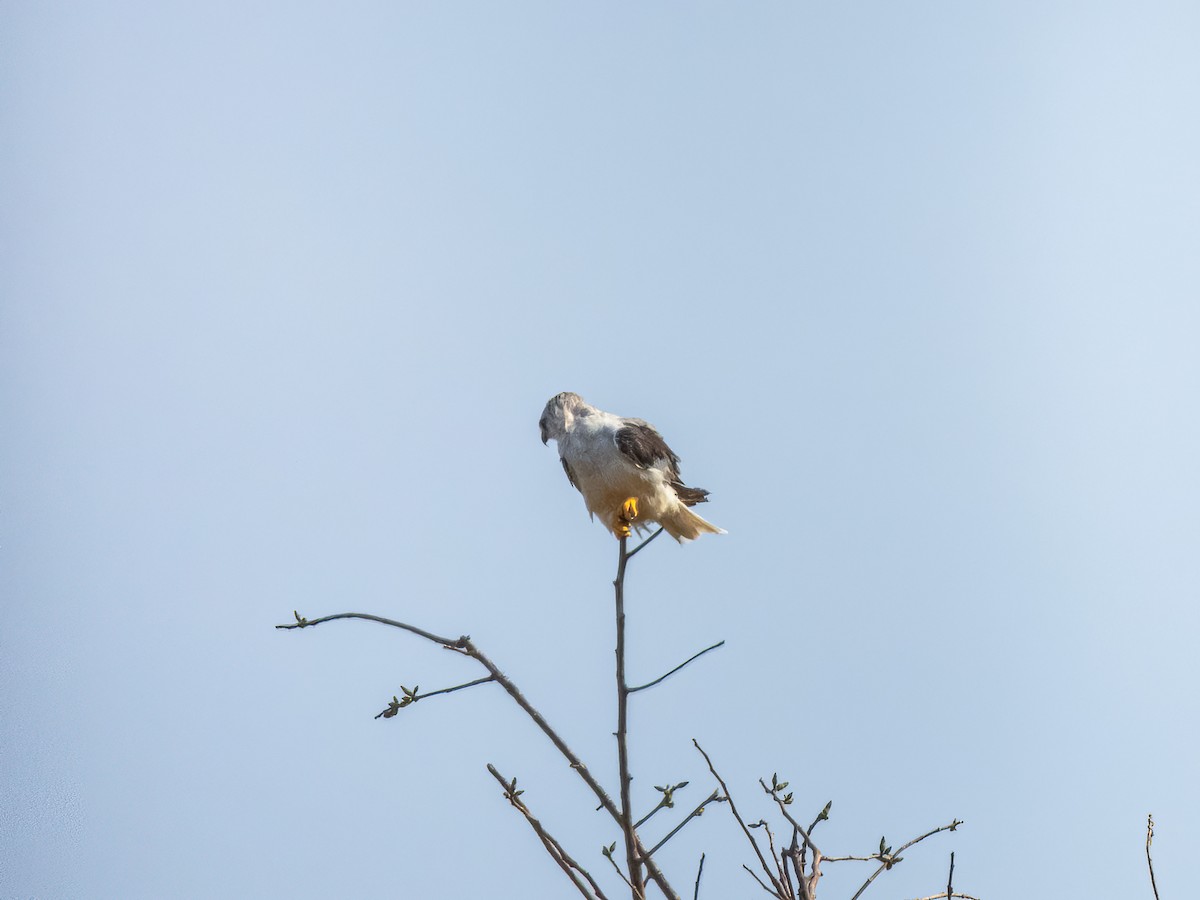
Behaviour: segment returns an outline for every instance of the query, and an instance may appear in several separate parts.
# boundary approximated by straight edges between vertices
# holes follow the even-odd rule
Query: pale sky
[[[279,633],[291,616],[364,610],[474,640],[508,672],[615,794],[612,586],[616,543],[587,513],[536,429],[544,401],[562,389],[657,425],[682,458],[685,480],[713,492],[703,515],[730,532],[682,547],[662,539],[632,563],[628,586],[631,679],[645,682],[720,638],[727,645],[634,701],[632,743],[635,800],[649,810],[665,780],[692,783],[645,831],[653,841],[713,788],[692,737],[711,754],[748,817],[776,819],[756,780],[779,772],[806,818],[833,799],[832,818],[813,835],[827,854],[869,853],[959,817],[966,825],[914,848],[864,896],[909,899],[943,890],[951,850],[957,888],[979,897],[1146,897],[1145,814],[1156,815],[1155,865],[1163,897],[1194,893],[1193,849],[1200,841],[1200,556],[1200,6],[1184,2],[1038,3],[0,3],[0,897],[569,897],[572,890],[484,768],[517,777],[533,812],[616,895],[618,880],[598,850],[618,835],[585,788],[519,710],[491,684],[420,703],[388,721],[372,718],[403,685],[432,690],[480,677],[480,669],[412,636],[357,621]],[[705,900],[762,894],[740,867],[754,857],[720,806],[688,825],[658,862],[688,896],[702,851]],[[849,897],[871,867],[829,864],[821,897]]]

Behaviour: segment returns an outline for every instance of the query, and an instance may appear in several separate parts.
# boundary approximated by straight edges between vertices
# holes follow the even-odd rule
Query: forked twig
[[[760,778],[759,781],[765,792],[775,800],[781,813],[793,828],[793,839],[792,844],[786,855],[790,856],[796,873],[802,897],[806,900],[811,900],[817,883],[821,877],[820,866],[824,858],[821,852],[812,841],[809,833],[822,816],[827,816],[827,807],[807,830],[787,810],[787,798],[779,796],[780,787],[773,790],[766,785],[765,780]],[[797,842],[803,838],[803,850],[813,850],[812,875],[806,876],[804,872],[803,856]],[[782,871],[787,877],[787,869],[785,864]]]
[[[705,759],[710,772],[720,785],[725,799],[730,804],[730,809],[756,854],[758,858],[763,871],[771,881],[777,896],[785,896],[783,885],[778,882],[768,866],[761,850],[757,842],[739,813],[725,783],[716,771],[708,755],[693,737],[693,744]],[[762,883],[752,871],[747,869],[762,886]],[[770,894],[770,889],[763,886]]]
[[[865,859],[879,859],[881,864],[864,883],[850,900],[857,900],[882,872],[891,868],[900,861],[899,854],[908,848],[934,835],[944,831],[955,831],[963,822],[956,819],[948,825],[938,827],[909,841],[893,852],[876,855]],[[858,857],[848,857],[845,859],[855,859]],[[831,861],[827,856],[826,860]]]
[[[509,783],[490,762],[486,768],[505,790],[505,797],[513,807],[522,813],[551,856],[581,893],[587,900],[606,900],[605,895],[590,874],[579,865],[545,829],[538,819],[534,817],[524,802],[519,799],[523,791],[516,789],[516,778]],[[581,879],[587,880],[586,886]]]

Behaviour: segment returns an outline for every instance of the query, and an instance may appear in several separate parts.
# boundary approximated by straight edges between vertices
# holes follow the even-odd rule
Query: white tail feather
[[[725,534],[726,531],[712,524],[693,512],[687,507],[681,505],[675,513],[661,519],[660,523],[669,534],[681,543],[696,539],[702,534]]]

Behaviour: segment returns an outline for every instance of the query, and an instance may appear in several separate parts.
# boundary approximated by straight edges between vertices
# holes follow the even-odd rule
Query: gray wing
[[[615,432],[615,442],[621,453],[638,468],[660,467],[665,472],[668,482],[685,505],[690,506],[706,501],[708,491],[687,486],[682,482],[679,470],[680,459],[652,426],[642,420],[626,419],[623,426]]]

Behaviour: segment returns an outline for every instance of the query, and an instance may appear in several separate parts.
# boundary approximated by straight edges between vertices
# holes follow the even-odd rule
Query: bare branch
[[[655,686],[682,669],[703,655],[724,645],[725,641],[723,640],[702,650],[691,657],[687,660],[653,681],[629,689],[630,694]]]
[[[587,900],[606,900],[605,896],[590,874],[579,865],[545,829],[539,821],[533,816],[525,803],[519,799],[523,791],[516,790],[516,778],[509,783],[490,762],[486,768],[505,790],[505,797],[513,807],[522,813],[551,856]],[[580,876],[588,882],[586,886]]]
[[[1158,900],[1159,896],[1157,888],[1151,855],[1151,846],[1153,838],[1154,821],[1152,815],[1148,815],[1146,847],[1146,854],[1152,887],[1155,896],[1155,900]]]
[[[772,882],[777,896],[785,896],[783,885],[777,881],[767,865],[766,861],[756,841],[740,815],[724,781],[716,771],[708,755],[693,737],[693,744],[705,759],[711,773],[720,785],[725,798],[729,802],[731,811],[757,855],[764,872]]]
[[[624,581],[626,568],[629,557],[627,553],[627,535],[619,538],[619,554],[617,574],[614,581],[616,626],[616,676],[618,716],[616,736],[617,741],[621,806],[619,820],[626,847],[626,860],[631,888],[635,899],[644,897],[644,885],[637,844],[637,836],[633,820],[630,786],[631,776],[629,768],[627,727],[629,690],[625,676],[625,636]]]
[[[704,864],[705,854],[702,853],[699,863],[695,884],[693,900],[698,900],[699,894],[700,882]]]
[[[338,619],[363,619],[403,629],[447,648],[455,650],[478,661],[546,735],[593,792],[603,807],[619,825],[621,818],[618,808],[584,763],[571,750],[514,683],[500,671],[494,662],[475,646],[468,635],[453,639],[439,636],[411,625],[371,614],[342,613],[309,620],[296,614],[296,624],[278,625],[278,629],[291,629],[302,628]],[[647,873],[669,900],[681,900],[656,864],[646,860]],[[638,854],[645,855],[639,841],[635,841]]]

